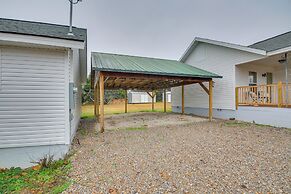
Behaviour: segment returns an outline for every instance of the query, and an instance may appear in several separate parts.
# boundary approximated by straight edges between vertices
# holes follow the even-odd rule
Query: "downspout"
[[[285,60],[286,58],[285,65],[285,74],[286,88],[286,106],[288,109],[288,101],[289,103],[288,96],[288,55],[289,54],[285,53]]]

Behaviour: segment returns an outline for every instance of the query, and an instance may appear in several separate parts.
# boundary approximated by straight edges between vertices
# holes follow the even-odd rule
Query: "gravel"
[[[207,119],[186,115],[158,113],[134,113],[123,115],[106,116],[105,134],[96,133],[96,125],[94,120],[83,120],[72,149],[74,154],[72,158],[73,169],[69,176],[74,182],[65,193],[202,193],[285,193],[291,193],[290,150],[291,134],[290,130],[259,125],[217,120],[210,123]]]

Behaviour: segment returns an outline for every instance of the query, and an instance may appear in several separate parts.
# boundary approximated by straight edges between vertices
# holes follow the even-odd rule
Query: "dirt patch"
[[[219,120],[210,123],[204,119],[185,115],[146,113],[140,114],[107,116],[106,127],[111,129],[102,134],[96,134],[96,127],[93,120],[82,121],[81,129],[88,131],[76,134],[80,144],[76,143],[72,146],[76,153],[72,158],[73,170],[70,176],[74,180],[74,184],[68,189],[67,193],[111,193],[222,193],[291,193],[290,186],[290,150],[291,134],[289,130],[251,124],[247,125],[231,125]],[[147,124],[147,130],[122,130],[123,126],[133,128]],[[121,130],[112,130],[117,128]]]
[[[126,128],[131,127],[142,127],[140,126],[152,127],[167,126],[178,125],[187,124],[191,123],[196,122],[208,121],[208,119],[193,116],[189,115],[185,115],[170,113],[127,113],[129,114],[116,115],[106,116],[105,119],[105,125],[107,130],[113,130]]]

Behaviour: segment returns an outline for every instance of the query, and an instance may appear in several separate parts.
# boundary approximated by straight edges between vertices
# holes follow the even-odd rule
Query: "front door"
[[[273,82],[273,77],[272,73],[267,72],[266,75],[267,81],[267,85],[274,83]]]

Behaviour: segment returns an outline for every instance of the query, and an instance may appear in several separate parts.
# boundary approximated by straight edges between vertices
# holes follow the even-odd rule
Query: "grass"
[[[224,126],[231,127],[246,127],[250,126],[265,127],[272,127],[274,126],[261,124],[246,122],[240,121],[236,121],[236,120],[234,121],[228,121],[224,122]]]
[[[123,130],[136,131],[145,130],[148,128],[145,126],[142,126],[138,127],[128,127]]]
[[[128,112],[159,112],[163,112],[163,103],[161,102],[157,102],[159,103],[155,103],[155,107],[154,111],[151,110],[151,104],[128,104]],[[113,104],[105,105],[104,110],[106,115],[115,114],[119,114],[124,113],[125,106],[122,102],[122,104]],[[94,105],[90,105],[92,104],[88,105],[83,105],[82,108],[82,117],[83,119],[88,118],[94,118]],[[167,112],[171,112],[171,104],[169,103],[167,103]]]
[[[222,124],[224,124],[224,126],[231,127],[246,127],[252,125],[252,123],[237,121],[226,121]]]
[[[55,194],[60,193],[67,189],[70,186],[71,182],[66,178],[68,173],[71,168],[71,164],[69,160],[66,159],[64,160],[53,161],[50,165],[46,167],[42,167],[39,165],[30,168],[24,169],[18,168],[20,167],[15,168],[5,169],[0,169],[0,193],[50,193]]]

